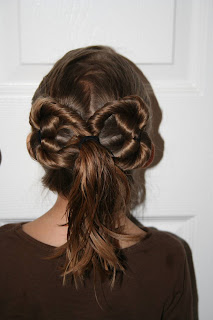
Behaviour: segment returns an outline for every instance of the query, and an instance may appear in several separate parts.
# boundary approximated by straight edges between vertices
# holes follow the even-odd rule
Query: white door
[[[25,140],[30,128],[28,122],[31,98],[38,84],[56,60],[69,50],[86,45],[105,44],[111,46],[135,62],[145,74],[153,87],[157,100],[153,102],[155,113],[156,160],[154,166],[147,170],[145,175],[146,199],[134,212],[135,217],[146,225],[169,231],[179,236],[187,242],[191,251],[196,279],[197,283],[193,283],[193,291],[198,291],[199,310],[199,320],[213,320],[212,302],[210,292],[213,281],[212,268],[213,258],[212,205],[213,193],[212,189],[213,131],[212,121],[213,115],[213,69],[213,2],[209,0],[100,0],[41,0],[5,0],[0,2],[0,133],[1,164],[0,169],[0,224],[29,220],[33,220],[48,210],[55,200],[55,196],[42,189],[40,181],[43,172],[37,163],[31,160],[27,152]]]

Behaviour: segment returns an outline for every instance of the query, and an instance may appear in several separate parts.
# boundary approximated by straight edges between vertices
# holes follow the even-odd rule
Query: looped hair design
[[[99,135],[104,127],[106,121],[109,117],[114,116],[118,130],[120,133],[120,140],[121,146],[119,150],[117,150],[117,154],[114,158],[115,163],[124,170],[129,170],[144,166],[151,157],[152,149],[152,142],[148,134],[144,131],[149,117],[149,112],[145,102],[139,96],[131,95],[111,102],[107,102],[103,107],[99,109],[89,118],[88,122],[91,128],[92,135]],[[113,149],[113,139],[110,147],[108,145],[109,150]]]
[[[56,169],[62,167],[66,168],[72,165],[79,152],[79,145],[80,137],[90,135],[99,136],[104,126],[107,119],[114,116],[120,137],[116,144],[120,143],[120,147],[116,152],[116,157],[111,149],[114,149],[113,142],[109,142],[110,146],[105,146],[112,155],[115,164],[124,170],[129,170],[144,166],[151,157],[152,147],[152,142],[145,130],[146,125],[149,118],[149,112],[145,102],[139,96],[131,95],[118,100],[106,103],[103,107],[99,109],[89,118],[87,122],[73,109],[57,102],[52,97],[44,97],[38,98],[32,106],[29,121],[33,129],[31,140],[33,145],[38,141],[34,149],[29,147],[30,155],[45,166]]]
[[[36,100],[32,106],[30,114],[29,121],[32,127],[31,139],[28,145],[28,150],[31,156],[45,166],[50,168],[59,169],[60,167],[65,168],[73,165],[73,159],[69,156],[74,156],[78,154],[78,149],[76,143],[76,139],[71,139],[76,136],[83,136],[89,134],[86,123],[76,111],[71,108],[56,102],[54,98],[48,97],[41,97]],[[39,132],[41,137],[41,144],[38,138]]]

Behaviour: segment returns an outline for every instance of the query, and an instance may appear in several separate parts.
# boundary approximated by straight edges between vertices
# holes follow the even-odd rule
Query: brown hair
[[[65,286],[65,275],[71,274],[78,289],[77,279],[84,280],[85,276],[93,269],[98,270],[102,276],[112,277],[111,289],[114,285],[117,270],[125,273],[125,267],[119,254],[118,240],[138,240],[141,236],[126,235],[122,232],[124,227],[119,225],[120,212],[129,216],[131,197],[131,191],[133,186],[132,169],[148,166],[152,162],[154,146],[149,136],[151,108],[150,100],[143,83],[143,75],[136,65],[110,47],[98,45],[81,48],[67,52],[61,59],[56,62],[51,70],[42,80],[33,97],[29,120],[32,129],[27,147],[31,157],[39,162],[44,169],[45,173],[42,179],[43,186],[66,197],[68,201],[66,212],[68,224],[67,243],[55,249],[53,254],[46,258],[51,259],[61,256],[66,252],[66,260],[62,269],[63,282]],[[99,136],[100,143],[89,139],[79,147],[79,143],[82,136]],[[41,136],[40,142],[38,136],[39,129]]]

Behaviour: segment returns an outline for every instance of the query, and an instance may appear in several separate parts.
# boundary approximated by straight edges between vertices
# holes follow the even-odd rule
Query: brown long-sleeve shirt
[[[7,319],[72,320],[96,319],[119,320],[193,320],[193,314],[191,280],[184,246],[177,238],[166,232],[150,227],[141,226],[143,230],[147,231],[146,237],[139,242],[127,248],[121,249],[122,254],[126,257],[129,268],[123,278],[123,282],[117,282],[115,287],[111,292],[108,281],[95,286],[99,304],[96,300],[93,285],[93,277],[86,280],[85,287],[79,285],[79,291],[75,290],[74,283],[62,288],[62,278],[57,270],[59,259],[47,261],[40,259],[55,247],[38,241],[23,231],[22,224],[27,222],[5,224],[0,227],[0,252],[1,256],[0,271],[0,319]]]

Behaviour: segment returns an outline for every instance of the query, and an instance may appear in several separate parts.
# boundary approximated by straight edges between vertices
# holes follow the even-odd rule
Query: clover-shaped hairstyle
[[[92,116],[87,121],[83,120],[79,114],[71,107],[63,106],[50,97],[41,97],[36,100],[31,109],[29,121],[33,129],[28,149],[31,156],[38,161],[45,167],[54,169],[67,168],[71,168],[79,153],[79,142],[81,137],[89,135],[100,136],[106,122],[110,118],[114,120],[114,127],[118,132],[105,142],[100,143],[107,148],[111,153],[115,164],[125,171],[134,169],[140,167],[145,167],[150,159],[152,151],[152,143],[150,138],[145,130],[147,122],[149,118],[149,111],[143,99],[138,96],[131,95],[114,101],[108,102],[101,108],[96,110]]]
[[[45,171],[42,181],[43,185],[53,191],[66,197],[68,201],[66,213],[68,222],[67,243],[55,250],[55,254],[48,258],[52,259],[66,252],[66,262],[64,266],[62,275],[65,279],[66,274],[71,273],[77,289],[77,278],[84,279],[85,272],[98,267],[100,271],[109,276],[113,273],[112,286],[114,286],[116,269],[126,270],[115,251],[119,249],[116,240],[123,239],[137,240],[139,236],[122,235],[123,228],[119,225],[120,214],[128,215],[131,201],[131,174],[133,169],[147,167],[152,162],[154,154],[154,145],[150,138],[149,131],[151,127],[151,103],[143,82],[144,76],[134,63],[107,46],[91,46],[73,50],[67,53],[59,60],[55,64],[48,74],[44,77],[33,97],[29,120],[32,129],[27,146],[30,155],[42,165]],[[99,143],[93,140],[86,140],[79,148],[79,143],[84,136],[95,136],[99,138]]]

